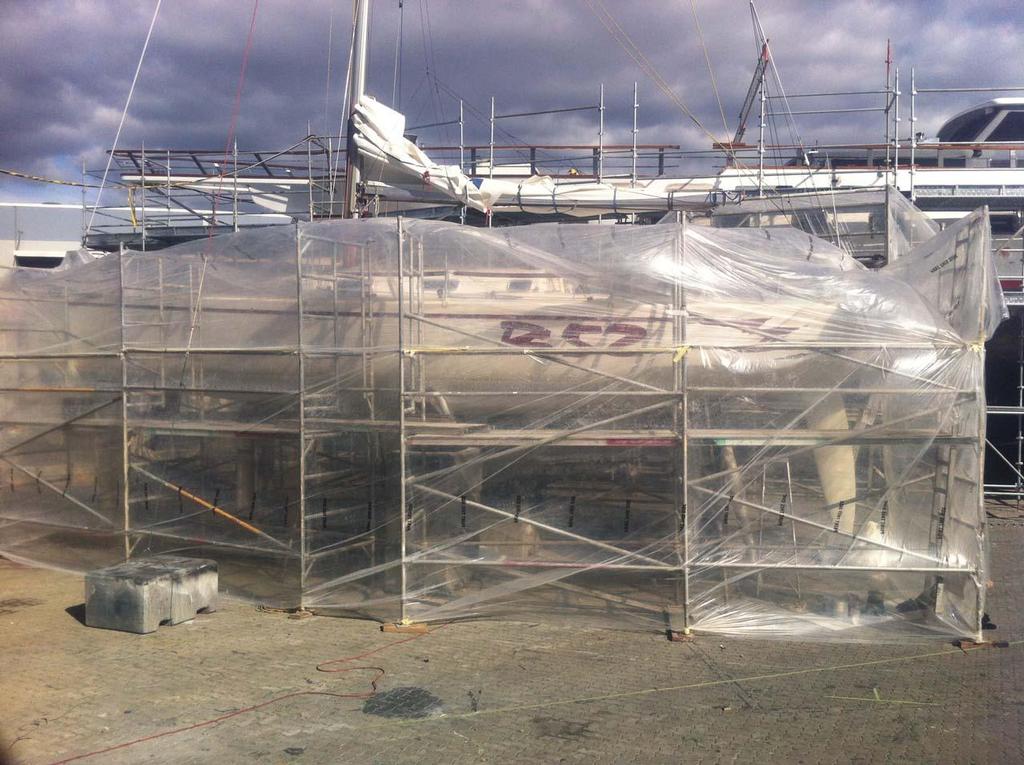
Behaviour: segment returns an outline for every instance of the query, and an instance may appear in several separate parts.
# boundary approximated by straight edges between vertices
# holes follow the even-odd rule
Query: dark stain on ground
[[[531,720],[539,737],[550,737],[565,740],[577,740],[592,735],[589,729],[594,721],[577,722],[548,717],[536,717]]]
[[[421,718],[439,715],[443,713],[442,701],[422,687],[398,687],[374,695],[365,701],[363,708],[363,713],[389,718]]]
[[[305,750],[305,747],[288,747],[283,750],[286,755],[293,756],[297,756],[303,754]]]
[[[0,601],[0,615],[4,615],[13,613],[25,607],[40,605],[43,601],[32,598],[9,598]]]

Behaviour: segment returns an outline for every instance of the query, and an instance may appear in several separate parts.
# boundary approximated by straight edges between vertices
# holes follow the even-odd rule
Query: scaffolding
[[[783,93],[780,87],[769,90],[764,76],[768,62],[762,58],[747,100],[763,102],[762,129],[755,146],[724,142],[702,151],[680,151],[677,145],[637,144],[638,97],[635,83],[632,102],[633,143],[612,145],[604,143],[604,88],[598,91],[598,104],[490,115],[488,143],[466,144],[463,102],[459,102],[459,119],[414,126],[413,131],[458,127],[458,142],[423,147],[473,174],[521,178],[540,173],[563,179],[627,178],[635,185],[639,172],[663,176],[682,161],[725,156],[734,183],[723,182],[720,202],[755,192],[769,200],[752,220],[791,217],[838,218],[831,227],[810,226],[813,233],[854,251],[864,261],[876,266],[886,262],[894,246],[888,240],[890,226],[875,219],[850,223],[838,221],[839,211],[850,199],[834,186],[868,184],[890,194],[893,187],[926,206],[943,222],[982,202],[990,206],[996,226],[994,241],[1000,254],[998,265],[1010,306],[1023,303],[1024,254],[1024,193],[1019,180],[1005,182],[1008,173],[1019,173],[1020,143],[923,142],[917,128],[921,97],[1022,92],[1024,87],[922,87],[911,67],[908,93],[900,90],[899,69],[888,68],[884,88],[854,91]],[[114,156],[129,194],[128,205],[99,211],[99,224],[86,239],[88,245],[110,250],[125,240],[141,250],[246,226],[335,217],[341,210],[339,187],[344,185],[342,137],[311,136],[283,151],[234,152],[137,149],[119,150]],[[1013,390],[993,396],[989,496],[1019,502],[1024,495],[1024,397],[1024,354],[1019,336],[1012,352]],[[595,143],[589,144],[536,145],[495,142],[496,126],[502,119],[597,111]],[[806,145],[796,137],[785,143],[776,121],[849,113],[878,113],[884,124],[885,138],[877,143],[841,143]],[[363,195],[366,213],[418,215],[466,219],[464,209],[438,203],[388,203],[388,186],[368,178]],[[721,204],[714,214],[720,221],[759,204],[746,199],[739,205]],[[507,221],[522,221],[522,211],[512,211]],[[815,189],[807,195],[793,194],[793,187]],[[277,216],[266,216],[256,211],[276,210]],[[996,171],[1003,181],[988,183]]]
[[[1024,298],[1024,189],[1021,172],[1024,143],[974,134],[971,140],[927,140],[918,127],[922,99],[1006,96],[1021,96],[1024,85],[946,87],[921,85],[915,68],[909,67],[909,92],[900,89],[900,70],[887,50],[884,89],[819,92],[784,92],[780,82],[768,84],[765,74],[770,57],[765,47],[757,64],[734,141],[712,145],[724,161],[719,205],[714,212],[715,225],[778,225],[782,220],[843,246],[868,265],[879,267],[901,251],[900,243],[891,241],[892,224],[855,216],[850,226],[842,218],[849,217],[851,202],[870,188],[885,194],[888,209],[903,196],[932,216],[938,226],[947,225],[983,203],[991,212],[997,272],[1014,319],[995,337],[996,352],[990,358],[989,457],[986,496],[999,501],[1013,500],[1019,513],[1024,495],[1024,318],[1020,313]],[[879,142],[804,143],[793,119],[828,119],[832,114],[881,114],[884,132]],[[761,97],[761,129],[755,145],[741,143],[746,120],[759,93]],[[789,140],[783,140],[783,124],[788,124]],[[766,167],[765,156],[775,160]]]
[[[114,203],[96,207],[93,225],[87,231],[83,215],[82,243],[87,247],[112,252],[122,244],[138,250],[154,250],[191,240],[251,227],[286,224],[298,219],[309,220],[340,215],[344,177],[344,152],[336,148],[337,137],[311,135],[284,150],[239,150],[236,144],[230,152],[196,148],[174,149],[119,148],[113,152],[113,166],[118,170],[122,196]],[[83,167],[83,183],[96,175]],[[83,187],[82,210],[95,207],[88,203]]]
[[[878,274],[870,274],[835,247],[799,232],[717,230],[683,224],[636,227],[538,225],[496,231],[404,218],[318,223],[240,233],[149,253],[124,251],[92,263],[49,273],[14,271],[0,291],[4,361],[1,458],[11,473],[0,506],[0,551],[14,558],[73,570],[171,550],[216,558],[227,592],[269,604],[394,621],[430,621],[513,614],[729,633],[865,639],[979,633],[986,580],[981,484],[984,400],[980,338],[990,329],[986,217],[982,210]]]

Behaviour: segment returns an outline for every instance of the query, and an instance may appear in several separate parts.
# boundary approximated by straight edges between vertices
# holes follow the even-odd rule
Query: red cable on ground
[[[329,660],[320,663],[316,665],[316,670],[320,672],[331,673],[343,672],[352,670],[334,669],[324,669],[326,666],[339,663],[345,663],[363,658],[377,653],[387,648],[406,643],[425,637],[432,632],[424,632],[412,636],[395,641],[378,648],[353,656]],[[431,631],[434,632],[449,625],[446,623],[438,626]]]
[[[160,732],[101,749],[55,761],[50,765],[61,765],[128,748],[138,744],[197,729],[212,726],[243,714],[257,710],[288,699],[303,696],[326,696],[345,699],[368,699],[377,693],[377,683],[387,674],[383,668],[375,666],[363,666],[326,669],[330,665],[347,663],[373,655],[391,647],[413,641],[425,637],[432,633],[426,632],[392,642],[380,647],[352,656],[324,661],[316,665],[316,671],[327,673],[346,673],[363,670],[371,670],[377,673],[370,681],[371,691],[359,693],[337,693],[326,691],[299,691],[289,693],[206,720],[186,726]],[[448,626],[442,623],[437,629]]]

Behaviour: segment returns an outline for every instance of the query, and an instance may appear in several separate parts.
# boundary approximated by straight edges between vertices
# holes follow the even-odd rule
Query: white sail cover
[[[436,201],[441,199],[486,213],[498,210],[542,214],[564,214],[587,217],[603,214],[653,212],[706,208],[710,186],[702,179],[654,179],[634,184],[585,180],[559,182],[549,176],[534,175],[526,179],[469,178],[458,166],[437,164],[405,136],[405,116],[364,95],[359,101],[353,114],[354,142],[364,167],[364,178],[368,183],[384,183],[383,196],[404,201]]]
[[[364,164],[364,176],[369,181],[390,180],[392,185],[407,187],[417,185],[427,192],[423,197],[432,200],[439,194],[444,198],[483,212],[490,208],[491,202],[456,165],[441,166],[435,163],[413,143],[405,138],[405,116],[381,104],[368,95],[359,100],[352,117],[354,130],[353,141]],[[385,179],[385,175],[398,177]]]

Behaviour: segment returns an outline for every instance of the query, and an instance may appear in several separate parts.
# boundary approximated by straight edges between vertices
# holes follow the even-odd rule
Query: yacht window
[[[986,141],[991,142],[1003,142],[1024,141],[1024,111],[1012,111],[1007,113],[1003,119],[988,136]]]
[[[973,111],[955,118],[942,127],[938,136],[939,141],[943,143],[970,142],[975,140],[979,134],[990,121],[995,111],[995,107],[989,107]]]
[[[1021,217],[1015,214],[1001,214],[999,215],[993,215],[990,219],[991,230],[993,235],[1009,236],[1015,234],[1021,226]]]
[[[532,287],[532,279],[513,279],[508,282],[507,287],[507,291],[529,291]]]

